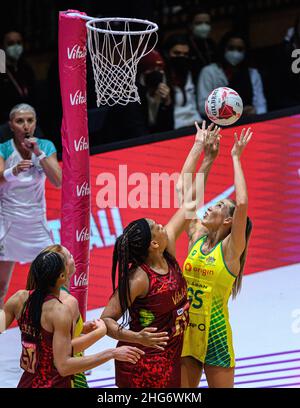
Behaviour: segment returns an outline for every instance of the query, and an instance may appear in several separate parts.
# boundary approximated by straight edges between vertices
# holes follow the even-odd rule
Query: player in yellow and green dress
[[[190,321],[184,336],[181,377],[182,387],[197,387],[204,368],[209,387],[214,388],[224,388],[233,387],[235,361],[231,329],[229,321],[228,302],[230,296],[235,297],[240,289],[252,224],[247,214],[248,206],[247,189],[240,158],[242,153],[252,136],[251,128],[242,131],[239,139],[235,132],[235,142],[231,152],[233,163],[236,201],[225,198],[209,208],[204,215],[202,220],[192,220],[187,231],[189,239],[189,252],[183,267],[183,272],[187,282],[190,305],[189,313]],[[197,133],[195,143],[183,167],[178,186],[178,192],[182,191],[180,182],[184,173],[195,173],[197,162],[199,158],[196,153],[198,148],[194,146],[203,144],[208,134],[212,128],[205,129],[205,123],[200,130],[197,124]],[[218,156],[219,144],[204,148],[205,156],[200,171],[204,173],[204,186],[213,161]]]

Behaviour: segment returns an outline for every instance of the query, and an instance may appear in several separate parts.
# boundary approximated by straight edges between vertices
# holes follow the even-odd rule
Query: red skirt
[[[25,370],[22,376],[17,387],[20,388],[71,388],[71,376],[61,377],[57,372],[52,376],[44,376],[40,374],[42,373],[34,374],[29,373]]]
[[[117,346],[126,345],[131,345],[145,351],[145,355],[140,358],[136,364],[125,362],[115,360],[116,380],[116,385],[120,388],[180,388],[181,384],[181,363],[180,365],[182,346],[182,342],[183,336],[177,336],[176,340],[171,346],[163,351],[148,348],[135,344],[131,344],[119,342]]]

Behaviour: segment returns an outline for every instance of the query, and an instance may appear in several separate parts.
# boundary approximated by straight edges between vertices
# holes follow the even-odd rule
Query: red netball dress
[[[164,351],[136,344],[125,343],[120,341],[117,346],[130,345],[137,347],[146,353],[144,354],[135,365],[127,362],[115,361],[116,371],[116,383],[118,387],[127,388],[174,388],[180,387],[180,362],[183,340],[183,334],[188,322],[188,312],[189,304],[187,298],[187,287],[181,271],[177,263],[168,261],[169,271],[167,275],[161,275],[157,273],[145,264],[141,265],[142,269],[147,273],[149,280],[149,291],[145,298],[136,298],[129,309],[130,319],[130,330],[137,332],[141,331],[146,327],[156,327],[158,332],[168,331],[169,339]]]
[[[28,315],[25,315],[22,325],[19,318],[18,322],[21,332],[22,352],[20,361],[20,365],[24,372],[18,384],[18,388],[71,388],[71,376],[62,377],[58,372],[54,365],[54,361],[52,344],[53,340],[53,333],[47,331],[41,328],[40,337],[36,338],[32,336],[32,330],[27,322],[29,322]],[[60,302],[58,298],[52,295],[50,295],[45,298],[45,302],[55,298]]]

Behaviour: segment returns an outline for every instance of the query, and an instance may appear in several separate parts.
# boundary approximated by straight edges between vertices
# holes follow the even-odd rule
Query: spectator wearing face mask
[[[198,93],[200,110],[201,114],[205,115],[205,102],[208,96],[213,89],[224,86],[228,86],[238,92],[243,101],[244,108],[243,115],[260,114],[267,113],[267,105],[261,76],[257,69],[250,67],[248,63],[246,41],[240,33],[228,32],[222,39],[219,46],[218,57],[217,63],[213,63],[203,68],[200,74],[198,84]]]
[[[190,46],[187,37],[175,34],[167,38],[164,47],[166,58],[166,69],[168,81],[171,89],[171,97],[173,101],[174,108],[173,113],[174,129],[191,126],[193,126],[195,122],[203,121],[197,108],[196,95],[196,88],[192,76],[190,54]]]
[[[216,53],[216,44],[210,37],[212,27],[211,22],[211,16],[208,10],[199,7],[191,10],[189,14],[189,27],[188,25],[189,40],[191,48],[190,52],[192,64],[192,71],[195,82],[196,81],[201,70],[205,66],[215,61]]]
[[[165,63],[158,51],[154,50],[141,59],[138,68],[140,73],[138,79],[139,94],[141,99],[141,105],[148,128],[151,133],[167,131],[173,129],[173,106],[169,87],[166,82]]]
[[[17,104],[25,102],[34,105],[35,103],[35,76],[32,69],[25,60],[23,56],[24,48],[24,42],[21,33],[14,31],[10,31],[4,35],[2,47],[4,49],[6,56],[6,73],[0,75],[0,93],[1,97],[0,102],[0,123],[6,121],[11,107]]]

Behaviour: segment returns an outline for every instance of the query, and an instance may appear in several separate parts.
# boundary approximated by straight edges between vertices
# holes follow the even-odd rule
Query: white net
[[[93,19],[87,22],[88,42],[88,46],[92,63],[95,82],[95,87],[97,98],[97,106],[104,105],[112,106],[116,104],[126,105],[130,102],[140,101],[136,84],[137,65],[141,58],[152,50],[155,46],[157,42],[157,28],[157,24],[144,20],[119,18]]]

